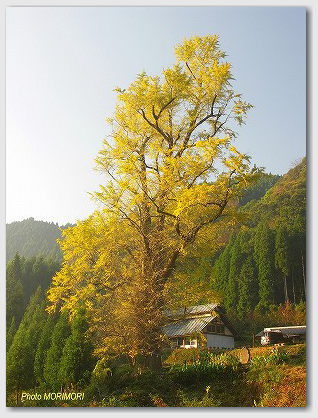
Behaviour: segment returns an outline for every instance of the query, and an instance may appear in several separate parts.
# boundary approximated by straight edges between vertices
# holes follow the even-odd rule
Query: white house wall
[[[204,334],[207,339],[207,347],[210,348],[234,348],[234,337],[232,336],[223,335],[211,334]]]

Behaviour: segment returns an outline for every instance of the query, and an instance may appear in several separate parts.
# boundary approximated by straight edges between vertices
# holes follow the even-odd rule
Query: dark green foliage
[[[287,283],[289,284],[289,292],[290,298],[294,303],[298,303],[298,301],[306,301],[306,232],[305,230],[301,232],[289,231],[288,234],[288,246],[289,252],[288,256],[289,264],[289,275],[287,279]]]
[[[252,255],[253,251],[250,231],[246,230],[237,234],[235,238],[232,238],[230,243],[226,248],[219,259],[221,261],[218,266],[222,279],[220,283],[224,290],[223,296],[224,304],[227,310],[233,311],[239,310],[242,316],[246,312],[244,306],[254,307],[257,302],[257,295],[256,293],[259,285],[255,286],[255,267],[252,260]],[[244,265],[248,259],[250,265]],[[223,265],[224,267],[223,273],[221,270]]]
[[[283,275],[287,276],[289,273],[289,264],[288,253],[289,255],[288,246],[288,234],[287,230],[284,226],[280,226],[277,230],[276,234],[275,245],[276,252],[275,253],[275,262],[276,266],[280,269]]]
[[[40,338],[41,330],[46,318],[46,314],[44,310],[45,304],[41,289],[39,288],[31,299],[9,349],[7,357],[7,386],[10,391],[32,388],[35,384],[34,369],[34,361],[37,344]]]
[[[43,340],[39,348],[38,343],[41,338],[42,330],[47,319],[47,315],[45,311],[45,303],[42,291],[40,285],[46,290],[50,283],[51,279],[55,272],[59,267],[58,263],[49,260],[45,260],[41,257],[37,258],[27,259],[16,254],[13,260],[8,263],[6,280],[7,286],[7,302],[6,306],[7,314],[7,385],[9,393],[16,392],[18,394],[21,389],[28,389],[43,380],[43,359],[44,353],[40,354],[41,350],[47,349],[47,342]],[[49,332],[45,335],[49,338]]]
[[[106,376],[96,392],[96,399],[102,401],[101,406],[113,407],[164,406],[202,407],[207,406],[225,406],[227,401],[220,400],[220,396],[214,396],[216,388],[221,389],[236,381],[236,377],[241,376],[241,369],[237,358],[227,353],[215,354],[193,349],[195,361],[186,365],[173,365],[156,372],[147,370],[141,372],[135,369],[129,364],[125,364],[112,369],[107,369]],[[178,356],[180,351],[193,351],[192,350],[176,350]]]
[[[17,252],[22,256],[29,258],[36,256],[41,256],[52,259],[60,263],[62,258],[60,249],[56,241],[57,239],[61,238],[61,229],[67,228],[70,224],[60,227],[55,223],[51,222],[37,221],[33,218],[29,218],[22,221],[13,222],[6,225],[7,261],[12,259]]]
[[[66,313],[60,315],[58,320],[54,328],[52,335],[51,345],[47,352],[44,365],[44,373],[43,373],[45,381],[52,390],[56,390],[60,389],[63,383],[60,378],[60,367],[63,350],[65,343],[71,332],[68,317]]]
[[[7,326],[8,328],[11,324],[13,317],[18,324],[22,317],[24,309],[24,302],[22,282],[22,265],[20,255],[16,254],[13,260],[9,263],[7,267],[6,286],[6,320]]]
[[[256,270],[254,264],[253,257],[250,255],[243,261],[239,276],[238,291],[238,299],[237,312],[239,317],[243,318],[245,314],[255,308],[258,298],[258,282],[256,286],[255,280]]]
[[[93,365],[92,353],[93,347],[91,342],[87,335],[88,325],[84,308],[80,309],[71,324],[71,334],[67,339],[63,351],[60,363],[60,369],[59,374],[61,383],[67,386],[80,384],[80,386],[88,382],[89,380]]]
[[[190,396],[181,390],[178,391],[179,403],[180,407],[191,407],[189,408],[196,407],[220,407],[221,405],[221,401],[214,395],[209,393],[209,387],[207,387],[205,393],[202,397],[202,399],[197,399],[197,396]]]
[[[283,373],[280,365],[284,364],[289,358],[288,354],[281,349],[277,348],[270,353],[254,357],[251,361],[248,371],[248,379],[257,383],[263,387],[263,389],[272,390],[275,383],[279,383],[283,377]]]
[[[287,230],[284,226],[280,226],[277,230],[276,234],[275,243],[275,264],[281,275],[283,280],[284,286],[284,294],[285,302],[289,302],[289,295],[287,282],[287,278],[289,274],[290,268],[289,252],[288,243],[288,234]]]
[[[15,318],[13,315],[11,322],[11,323],[7,331],[6,336],[6,351],[8,351],[11,345],[15,334],[17,330],[16,321],[15,322]]]
[[[256,265],[258,269],[259,297],[259,301],[257,307],[260,311],[268,310],[270,306],[275,303],[274,296],[274,281],[276,274],[274,263],[274,239],[271,231],[266,224],[259,224],[256,230],[254,241],[254,257]]]
[[[8,279],[12,279],[15,281],[21,280],[22,278],[22,262],[19,253],[16,253],[13,259],[7,266],[7,275]]]
[[[234,241],[232,237],[229,243],[222,252],[215,262],[212,271],[211,286],[221,294],[224,296],[225,290],[227,285],[230,268],[230,259],[231,251]]]
[[[44,366],[47,353],[51,345],[51,341],[52,335],[56,321],[56,317],[47,315],[46,321],[43,327],[37,347],[35,355],[34,366],[34,371],[36,382],[37,384],[41,384],[45,383],[44,374]]]
[[[41,286],[43,290],[47,290],[51,283],[51,279],[60,268],[60,263],[51,259],[45,259],[42,257],[33,257],[30,259],[23,259],[23,273],[22,282],[24,294],[24,298],[27,303],[30,297],[38,286]]]
[[[22,389],[27,389],[32,387],[33,381],[32,347],[29,333],[24,329],[19,331],[21,332],[17,332],[14,340],[9,350],[7,361],[7,388],[8,392],[18,391]]]
[[[189,349],[176,349],[171,351],[167,357],[164,362],[165,365],[186,365],[198,363],[220,363],[229,365],[233,364],[231,356],[226,353],[221,349],[213,349],[213,350],[206,348],[191,348]]]
[[[7,302],[6,306],[7,316],[7,327],[11,324],[12,318],[15,317],[16,325],[18,326],[26,307],[32,297],[39,285],[45,292],[50,284],[52,278],[60,267],[59,263],[52,260],[47,260],[42,257],[33,257],[30,259],[26,259],[16,254],[13,260],[10,261],[7,266],[6,280],[7,286]]]
[[[240,236],[238,236],[234,242],[231,248],[230,254],[229,273],[226,287],[226,291],[224,301],[225,307],[230,310],[236,308],[238,301],[238,280],[243,253],[242,252],[240,242],[241,244]]]

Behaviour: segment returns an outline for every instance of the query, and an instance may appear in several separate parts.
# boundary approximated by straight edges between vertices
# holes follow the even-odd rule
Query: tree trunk
[[[291,274],[292,282],[293,296],[294,304],[296,304],[296,298],[295,289],[294,282],[293,271]]]
[[[288,293],[287,284],[287,278],[288,277],[284,276],[284,283],[285,299],[285,303],[288,303],[289,301]]]
[[[304,260],[303,253],[301,250],[301,254],[302,270],[303,279],[304,287],[304,294],[306,300],[306,282],[305,271]]]

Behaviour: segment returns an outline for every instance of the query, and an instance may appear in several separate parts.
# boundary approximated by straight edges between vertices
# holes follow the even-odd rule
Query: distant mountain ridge
[[[288,229],[292,229],[299,232],[306,230],[306,158],[303,158],[301,162],[292,168],[275,182],[266,192],[261,198],[255,200],[251,200],[244,206],[243,210],[249,213],[251,226],[256,226],[260,221],[264,221],[272,228],[276,227],[280,224],[285,224]]]
[[[62,254],[56,240],[61,237],[61,230],[71,226],[71,224],[67,224],[62,226],[52,222],[38,221],[31,217],[22,221],[16,221],[6,225],[6,258],[7,262],[14,258],[15,254],[18,253],[22,256],[29,258],[35,256],[42,256],[57,261],[62,261]]]

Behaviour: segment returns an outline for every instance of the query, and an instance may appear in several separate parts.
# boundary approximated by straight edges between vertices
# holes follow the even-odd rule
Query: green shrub
[[[285,363],[288,359],[288,354],[279,348],[274,348],[271,353],[267,355],[257,356],[252,359],[249,367],[248,374],[248,381],[256,383],[265,388],[272,386],[274,383],[278,383],[282,377],[282,371],[280,365]]]
[[[155,407],[159,400],[163,403],[162,396],[157,395],[153,395],[151,392],[152,388],[151,387],[147,389],[143,388],[133,387],[129,387],[122,393],[116,393],[110,396],[103,399],[100,406],[109,407]]]
[[[165,360],[165,364],[169,365],[173,365],[177,364],[181,365],[186,364],[192,364],[204,360],[208,359],[211,355],[229,354],[223,350],[214,349],[216,350],[194,348],[184,349],[179,348],[172,351]]]
[[[98,385],[102,385],[106,384],[109,380],[112,374],[112,370],[108,367],[107,366],[107,360],[104,358],[97,362],[94,369],[92,373],[91,380],[92,381]]]
[[[207,352],[198,360],[192,364],[176,365],[171,366],[170,371],[171,376],[174,381],[186,386],[210,381],[221,375],[226,373],[230,375],[236,371],[240,364],[238,358],[231,354],[224,353],[219,355]]]
[[[289,360],[289,356],[282,348],[276,347],[272,349],[272,351],[268,354],[266,354],[259,356],[254,357],[251,361],[250,369],[251,368],[261,368],[266,365],[276,365],[285,363]]]
[[[285,345],[284,350],[288,358],[286,361],[288,364],[297,366],[296,365],[305,367],[306,365],[306,345],[304,344],[300,344],[298,345],[294,345],[286,346]]]
[[[239,358],[235,355],[231,353],[225,353],[217,354],[209,353],[208,360],[211,364],[219,365],[224,367],[228,367],[232,369],[232,370],[236,370],[239,367],[240,363]]]
[[[130,398],[126,398],[122,395],[118,397],[114,396],[112,396],[108,398],[104,398],[102,401],[100,406],[103,407],[136,407],[141,405],[137,405],[135,400]]]
[[[193,363],[197,361],[200,356],[202,352],[202,350],[200,351],[199,349],[195,348],[191,348],[189,349],[176,349],[172,351],[165,361],[165,364],[170,365],[180,364],[180,365],[184,364]]]
[[[210,386],[207,386],[206,389],[205,393],[202,398],[197,399],[194,395],[190,396],[182,391],[180,389],[178,392],[178,396],[179,400],[177,406],[184,407],[219,407],[220,405],[220,401],[216,400],[210,393]]]
[[[133,366],[129,364],[123,364],[113,369],[112,378],[117,385],[121,385],[125,384],[131,380],[135,374],[136,372]]]

